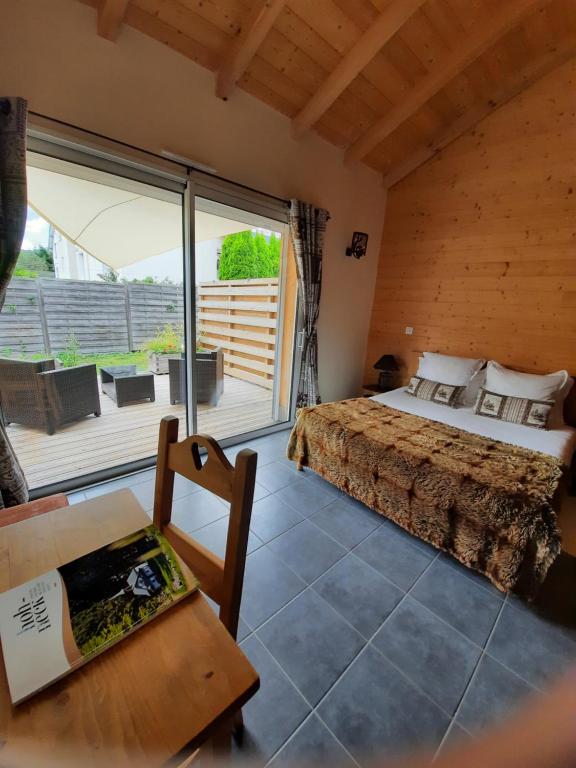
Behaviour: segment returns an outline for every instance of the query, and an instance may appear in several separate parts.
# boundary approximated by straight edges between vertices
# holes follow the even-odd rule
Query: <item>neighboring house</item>
[[[108,268],[104,264],[82,250],[75,244],[65,238],[60,232],[53,230],[53,254],[55,274],[57,278],[84,280],[100,280],[99,274],[108,272]]]

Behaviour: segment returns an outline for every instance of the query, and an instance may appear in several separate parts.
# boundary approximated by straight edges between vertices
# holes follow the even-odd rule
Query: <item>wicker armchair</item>
[[[197,388],[197,402],[217,406],[224,389],[223,354],[222,349],[218,348],[214,350],[203,352],[196,352]],[[168,359],[169,375],[170,400],[171,404],[184,403],[186,399],[186,367],[184,358],[172,358]]]
[[[0,405],[6,425],[12,422],[35,427],[41,427],[51,434],[61,425],[81,418],[92,413],[98,417],[101,412],[97,377],[95,364],[55,370],[54,360],[26,361],[0,358]]]

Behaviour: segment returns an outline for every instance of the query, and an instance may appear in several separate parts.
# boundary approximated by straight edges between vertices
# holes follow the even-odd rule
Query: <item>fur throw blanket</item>
[[[300,467],[309,467],[342,490],[393,521],[414,535],[451,554],[466,565],[484,574],[502,591],[515,590],[532,596],[560,551],[560,536],[553,504],[563,472],[560,461],[550,456],[469,433],[447,425],[397,410],[365,398],[359,398],[301,409],[290,438],[286,454]]]

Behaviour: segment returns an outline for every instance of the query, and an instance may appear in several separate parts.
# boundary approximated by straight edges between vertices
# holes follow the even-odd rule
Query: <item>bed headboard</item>
[[[576,383],[569,394],[564,405],[564,416],[565,422],[571,426],[576,428]],[[406,380],[415,373],[418,367],[418,359],[423,354],[422,350],[411,350],[408,359],[402,361]],[[540,374],[550,372],[534,369],[530,369],[525,366],[515,366],[513,363],[505,362],[506,367],[510,367],[522,372]],[[570,374],[576,381],[576,372],[570,372]],[[429,350],[439,352],[441,350]]]

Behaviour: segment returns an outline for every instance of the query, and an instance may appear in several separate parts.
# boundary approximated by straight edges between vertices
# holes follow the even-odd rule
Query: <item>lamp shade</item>
[[[383,371],[390,372],[399,370],[398,366],[395,359],[393,355],[385,354],[377,361],[373,367],[378,370]]]

